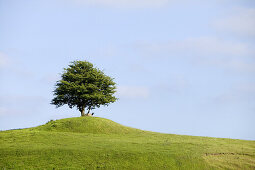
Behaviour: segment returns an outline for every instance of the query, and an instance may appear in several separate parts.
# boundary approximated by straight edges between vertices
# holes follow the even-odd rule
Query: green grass
[[[54,121],[51,121],[44,125],[32,128],[18,130],[0,131],[0,169],[99,169],[194,169],[255,169],[255,141],[251,141],[228,139],[165,134],[150,132],[123,126],[110,120],[96,117],[83,117],[79,118],[71,118]]]

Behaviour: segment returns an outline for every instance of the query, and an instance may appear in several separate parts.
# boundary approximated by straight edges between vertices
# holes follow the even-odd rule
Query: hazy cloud
[[[225,93],[218,96],[214,99],[216,103],[226,104],[230,104],[244,102],[251,102],[255,103],[255,83],[247,83],[245,84],[240,84],[237,86],[230,89],[226,92]]]
[[[37,103],[41,103],[47,101],[44,97],[40,96],[34,96],[18,95],[5,95],[0,97],[0,103],[1,103],[0,105],[6,104],[10,105],[14,104],[13,105],[23,104],[34,103],[32,104]]]
[[[9,107],[0,106],[0,116],[3,116],[10,115],[8,116],[13,115],[18,115],[16,114],[24,115],[28,113],[28,111],[15,108]]]
[[[190,61],[197,64],[207,65],[211,65],[235,69],[239,71],[255,71],[255,61],[254,59],[255,51],[252,45],[244,43],[234,41],[230,41],[223,39],[212,37],[201,37],[197,38],[190,38],[183,40],[177,41],[173,41],[158,43],[143,43],[136,46],[137,49],[146,57],[157,57],[159,56],[171,58],[182,58]]]
[[[240,71],[249,72],[255,72],[255,61],[251,62],[246,61],[242,61],[241,59],[237,60],[230,60],[229,62],[223,63],[222,62],[221,66],[225,66],[225,67]]]
[[[230,41],[214,37],[201,37],[197,38],[188,38],[183,40],[175,41],[171,41],[159,43],[147,43],[139,44],[138,47],[139,48],[148,52],[145,54],[155,54],[155,52],[165,51],[172,55],[191,56],[201,56],[205,57],[212,56],[238,56],[249,55],[254,54],[254,49],[250,48],[248,44],[238,42]]]
[[[4,107],[0,106],[0,115],[4,115],[8,113],[8,109]]]
[[[119,86],[117,89],[117,95],[121,97],[128,98],[148,98],[149,96],[149,88],[141,86]]]
[[[4,53],[0,52],[0,69],[4,68],[6,72],[7,74],[8,72],[8,77],[10,77],[14,75],[18,77],[27,78],[29,79],[35,76],[34,71],[28,70],[30,69],[26,66],[25,66],[24,62],[26,62],[26,61],[19,59],[23,57],[22,56],[16,57],[8,55]]]
[[[228,33],[234,33],[239,35],[250,36],[255,36],[255,9],[253,8],[240,8],[242,9],[237,9],[233,10],[233,12],[227,16],[220,19],[214,22],[214,24],[213,24],[215,28],[221,31],[224,31]]]
[[[136,8],[153,7],[161,7],[169,3],[176,2],[176,0],[74,0],[74,2],[81,4],[95,6],[104,6],[118,8]],[[187,0],[182,0],[185,1]]]
[[[45,74],[41,79],[42,82],[48,84],[48,83],[53,84],[55,84],[58,80],[62,79],[61,78],[60,74]]]
[[[192,0],[194,1],[186,0],[64,0],[67,2],[75,3],[79,5],[94,6],[99,7],[97,6],[102,7],[123,8],[151,8],[166,7],[167,5],[171,5],[180,4],[185,6],[186,5],[192,5],[196,3],[198,3],[200,4],[205,2],[202,0]],[[233,3],[233,0],[215,0],[211,3],[215,3],[220,5]],[[248,1],[250,0],[236,0],[236,2],[239,2]]]
[[[1,68],[5,67],[8,63],[9,61],[8,60],[8,56],[5,54],[1,52],[0,53],[0,68]]]
[[[0,115],[9,114],[27,114],[27,109],[28,107],[30,111],[28,112],[34,111],[38,111],[44,104],[48,104],[49,102],[46,98],[39,96],[34,96],[16,95],[6,95],[4,96],[0,96]]]
[[[168,80],[170,81],[166,82],[168,81],[163,82],[165,81],[160,82],[157,86],[154,87],[153,92],[155,92],[155,94],[159,94],[160,96],[172,94],[177,95],[185,94],[189,89],[191,85],[189,79],[188,81],[187,77],[182,76],[178,75],[169,75]]]

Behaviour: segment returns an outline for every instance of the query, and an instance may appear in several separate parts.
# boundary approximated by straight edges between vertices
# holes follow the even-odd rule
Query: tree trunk
[[[85,116],[85,107],[82,107],[81,112],[81,116]]]
[[[87,116],[90,112],[91,108],[91,106],[88,107],[88,108]]]

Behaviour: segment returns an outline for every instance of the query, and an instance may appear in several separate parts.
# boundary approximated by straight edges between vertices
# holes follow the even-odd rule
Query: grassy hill
[[[150,132],[123,126],[110,120],[96,117],[82,117],[78,118],[73,118],[51,121],[44,125],[32,128],[18,130],[0,131],[0,169],[99,169],[97,168],[106,169],[255,169],[255,141],[251,141],[228,139],[165,134]]]

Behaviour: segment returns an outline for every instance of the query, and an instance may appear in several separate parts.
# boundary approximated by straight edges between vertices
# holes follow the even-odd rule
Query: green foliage
[[[64,68],[64,73],[61,75],[62,79],[56,83],[56,88],[54,91],[54,98],[51,103],[58,107],[62,106],[66,104],[71,108],[76,107],[81,113],[84,117],[84,110],[88,108],[88,114],[90,110],[100,107],[102,105],[107,105],[116,101],[116,97],[112,95],[116,92],[116,88],[115,83],[111,77],[105,75],[102,71],[98,69],[93,67],[93,64],[86,61],[75,61],[70,64],[68,68]]]
[[[126,127],[106,119],[95,117],[80,117],[78,118],[71,118],[48,122],[47,124],[33,128],[4,131],[0,132],[0,169],[99,169],[158,169],[233,169],[255,169],[255,141],[251,141],[228,139],[201,137],[178,135],[155,133]]]

